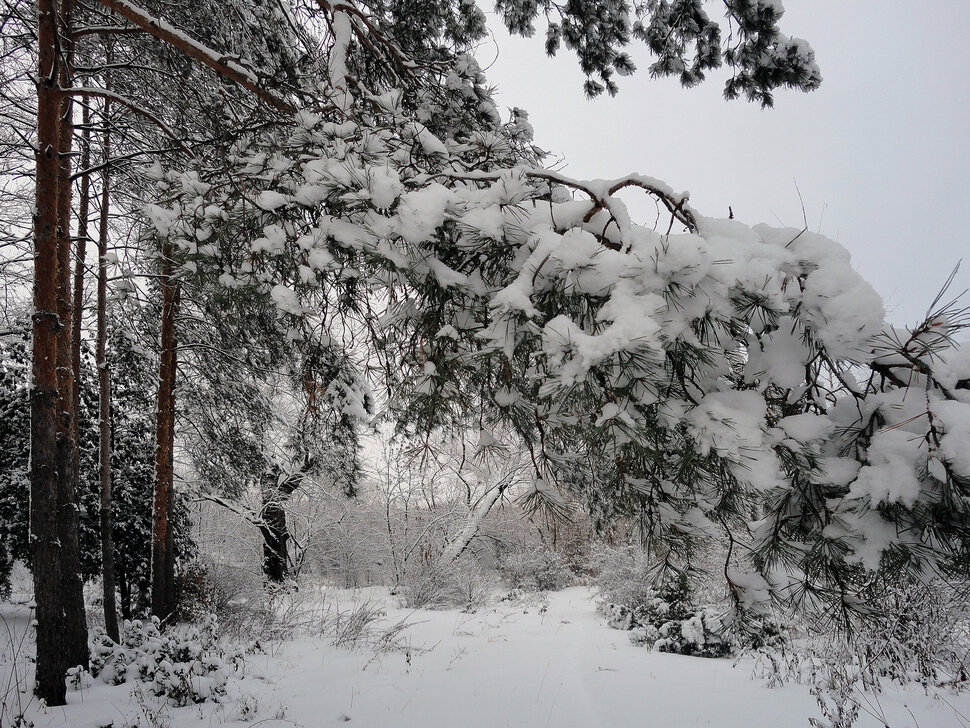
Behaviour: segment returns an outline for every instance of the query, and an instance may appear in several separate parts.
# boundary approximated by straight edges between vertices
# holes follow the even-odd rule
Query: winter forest
[[[844,247],[809,222],[789,228],[704,210],[648,169],[599,179],[573,176],[530,121],[529,100],[501,97],[488,78],[484,51],[500,27],[582,72],[573,94],[595,104],[672,79],[684,88],[718,85],[726,104],[750,104],[767,117],[794,95],[820,90],[824,63],[774,0],[272,0],[1,0],[0,94],[0,728],[182,728],[195,725],[433,727],[711,725],[720,728],[970,728],[970,309],[953,260],[941,260],[936,299],[916,302],[922,319],[897,322]],[[644,139],[637,144],[689,144],[689,139]]]

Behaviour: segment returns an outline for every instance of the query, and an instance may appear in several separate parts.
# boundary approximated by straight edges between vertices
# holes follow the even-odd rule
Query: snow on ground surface
[[[628,633],[610,629],[596,612],[593,593],[587,588],[577,587],[540,597],[498,603],[474,613],[401,609],[385,590],[323,590],[327,602],[347,609],[356,601],[384,601],[386,626],[406,619],[411,625],[401,636],[407,648],[383,652],[372,645],[351,649],[333,647],[331,638],[303,636],[264,646],[265,654],[248,655],[241,679],[230,681],[228,695],[221,704],[161,708],[150,698],[139,698],[132,685],[109,686],[95,680],[92,685],[69,693],[68,707],[46,709],[22,695],[30,725],[111,728],[251,725],[263,728],[351,725],[378,728],[500,728],[506,726],[595,728],[716,726],[720,728],[807,728],[809,716],[818,716],[817,706],[807,687],[791,685],[769,689],[751,677],[751,663],[654,653],[628,643]],[[970,727],[970,694],[927,695],[920,689],[890,689],[864,707],[856,727],[963,728]],[[11,636],[0,650],[0,683],[6,705],[0,724],[13,726],[11,709],[19,699],[10,691],[11,649],[30,622],[26,607],[3,604],[0,611]]]

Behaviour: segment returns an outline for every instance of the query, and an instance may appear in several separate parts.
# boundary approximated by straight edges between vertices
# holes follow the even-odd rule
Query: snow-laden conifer
[[[534,486],[525,498],[532,507],[563,508],[563,494],[581,495],[599,524],[624,515],[636,521],[645,542],[664,546],[671,569],[690,569],[696,548],[724,538],[731,545],[722,571],[740,614],[756,613],[771,598],[851,614],[863,608],[855,593],[876,569],[946,569],[964,554],[968,468],[957,443],[970,415],[965,361],[955,342],[968,319],[955,304],[935,310],[913,331],[897,332],[886,325],[880,298],[855,271],[844,247],[816,233],[707,218],[690,206],[687,195],[642,174],[607,180],[578,180],[541,168],[521,115],[488,129],[442,124],[443,115],[413,109],[395,94],[358,93],[350,109],[299,114],[289,137],[266,146],[256,135],[238,141],[227,168],[169,179],[170,201],[151,210],[158,231],[182,251],[185,279],[231,281],[236,290],[258,290],[294,330],[326,310],[344,312],[345,352],[366,367],[379,364],[387,405],[404,433],[418,434],[453,425],[514,432],[532,462]],[[660,222],[637,223],[617,193],[632,187],[656,202]],[[204,181],[208,174],[227,174],[231,185]]]

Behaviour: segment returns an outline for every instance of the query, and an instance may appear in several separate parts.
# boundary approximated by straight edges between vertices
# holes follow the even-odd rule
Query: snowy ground
[[[241,679],[232,680],[224,703],[178,708],[162,707],[130,685],[110,686],[98,682],[69,694],[69,706],[47,710],[13,688],[15,663],[21,673],[30,671],[10,654],[30,622],[27,608],[3,604],[0,613],[9,635],[0,653],[0,686],[5,704],[0,726],[13,726],[18,706],[26,708],[27,725],[87,728],[180,728],[184,726],[257,725],[261,727],[351,725],[379,728],[499,728],[507,726],[578,728],[652,726],[671,728],[708,725],[723,728],[807,728],[809,716],[818,716],[816,703],[805,686],[768,689],[751,677],[751,664],[654,653],[630,644],[625,633],[609,629],[597,615],[590,590],[579,587],[548,595],[547,603],[534,598],[516,604],[503,602],[469,615],[454,611],[403,610],[384,592],[327,592],[327,601],[347,609],[355,599],[384,600],[386,626],[405,619],[412,625],[399,636],[407,647],[386,652],[371,645],[355,649],[335,648],[328,637],[300,637],[264,646],[266,654],[248,655]],[[857,727],[970,728],[970,694],[927,695],[915,689],[887,691],[866,707],[873,715],[861,715]]]

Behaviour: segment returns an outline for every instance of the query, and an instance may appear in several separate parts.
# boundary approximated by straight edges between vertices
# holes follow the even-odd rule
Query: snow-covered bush
[[[600,608],[610,626],[619,629],[631,631],[631,642],[662,652],[705,657],[722,657],[732,653],[732,645],[725,635],[725,629],[718,611],[712,608],[699,608],[690,606],[684,599],[686,595],[675,591],[650,589],[644,602],[634,607],[602,601]]]
[[[200,625],[173,627],[161,633],[157,619],[125,621],[120,643],[116,644],[102,631],[93,638],[90,666],[91,673],[106,683],[117,685],[128,682],[143,683],[153,695],[167,698],[175,707],[218,699],[225,694],[227,682],[242,658],[237,654],[227,654],[218,646],[216,637],[218,628],[214,615],[209,615]]]
[[[718,611],[709,607],[697,607],[692,602],[692,593],[686,577],[664,571],[642,550],[634,547],[612,548],[603,546],[597,549],[593,556],[594,580],[601,597],[599,608],[612,628],[631,631],[631,641],[659,651],[706,657],[721,657],[731,653],[732,645]]]

